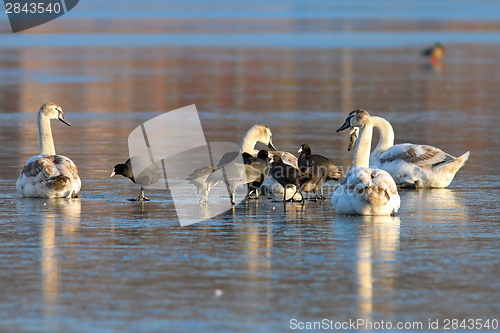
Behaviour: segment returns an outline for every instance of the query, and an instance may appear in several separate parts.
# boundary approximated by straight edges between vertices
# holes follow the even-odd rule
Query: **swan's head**
[[[256,124],[258,125],[255,125],[250,128],[245,136],[244,140],[249,140],[262,143],[268,146],[269,149],[273,151],[277,151],[272,141],[272,133],[269,127],[265,125],[260,124]]]
[[[311,154],[311,150],[310,146],[309,146],[306,144],[302,144],[299,149],[298,151],[299,155],[301,153],[303,153],[307,155]]]
[[[45,103],[40,107],[39,112],[39,114],[42,114],[50,119],[57,119],[69,126],[71,126],[71,124],[65,119],[64,114],[62,108],[58,105],[54,103],[48,102],[49,103]]]
[[[346,129],[352,127],[360,127],[366,125],[370,120],[370,116],[366,110],[360,109],[356,109],[358,110],[351,111],[347,117],[343,125],[336,130],[336,132],[338,132]]]

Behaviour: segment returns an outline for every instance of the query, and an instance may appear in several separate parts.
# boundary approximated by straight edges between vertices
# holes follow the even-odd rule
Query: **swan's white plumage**
[[[369,114],[363,110],[355,110],[350,113],[344,124],[339,130],[343,130],[351,126],[359,127],[359,136],[356,142],[353,160],[353,167],[344,178],[341,183],[332,196],[331,201],[334,207],[340,214],[351,215],[393,215],[399,210],[400,204],[400,198],[398,193],[396,184],[390,174],[381,169],[368,167],[371,141],[373,128],[371,123]]]
[[[81,183],[76,165],[67,157],[60,155],[56,155],[50,125],[50,119],[58,119],[69,125],[65,119],[61,107],[53,103],[46,103],[40,107],[38,115],[39,138],[40,144],[40,155],[33,156],[26,162],[20,175],[16,183],[16,190],[24,197],[65,198],[71,198],[76,197],[80,194]]]
[[[382,170],[374,168],[357,167],[348,172],[341,183],[332,196],[332,204],[339,213],[349,215],[394,215],[400,207],[400,198],[397,192],[397,188],[395,183],[391,176],[386,172]]]
[[[466,152],[458,158],[446,153],[439,148],[427,145],[421,145],[406,143],[394,145],[394,132],[390,123],[383,118],[374,116],[370,118],[374,128],[378,130],[380,135],[380,139],[377,146],[370,156],[370,166],[377,167],[389,172],[398,185],[407,185],[425,188],[438,188],[447,187],[451,182],[458,171],[465,163],[468,160],[470,153]]]

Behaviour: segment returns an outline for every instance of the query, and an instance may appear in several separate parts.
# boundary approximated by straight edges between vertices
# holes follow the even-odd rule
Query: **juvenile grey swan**
[[[79,196],[81,187],[81,180],[79,176],[77,167],[72,160],[64,156],[56,154],[51,128],[50,119],[57,119],[69,126],[71,125],[65,118],[62,108],[58,105],[50,102],[44,104],[39,108],[38,115],[38,123],[40,154],[32,157],[25,163],[22,171],[16,183],[16,190],[24,197],[61,198],[73,198]]]

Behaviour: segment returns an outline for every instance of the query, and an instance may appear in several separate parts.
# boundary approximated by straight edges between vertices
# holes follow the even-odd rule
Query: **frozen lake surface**
[[[326,319],[341,323],[359,319],[372,322],[421,323],[424,330],[438,319],[440,330],[451,319],[500,320],[500,154],[500,93],[499,5],[489,1],[427,3],[433,11],[414,0],[403,6],[384,0],[368,14],[361,14],[363,3],[339,2],[338,8],[324,1],[301,7],[299,2],[248,2],[229,10],[225,1],[217,1],[209,9],[199,0],[172,7],[161,1],[146,1],[142,9],[124,0],[116,12],[105,14],[95,1],[83,1],[65,17],[21,34],[10,35],[6,21],[0,21],[0,206],[0,332],[291,332],[291,320],[310,322]],[[238,143],[248,128],[259,122],[271,127],[276,148],[294,153],[304,143],[347,168],[351,160],[346,133],[335,133],[349,111],[361,107],[392,122],[397,141],[434,145],[455,156],[470,150],[472,156],[447,189],[401,191],[401,209],[395,217],[339,217],[329,201],[285,204],[266,199],[251,201],[207,221],[181,228],[169,193],[158,190],[147,191],[150,203],[127,202],[126,198],[139,195],[139,188],[123,177],[108,178],[114,165],[128,159],[127,137],[133,129],[157,115],[196,103],[207,141]],[[25,160],[38,153],[36,110],[49,99],[61,105],[72,127],[52,121],[57,152],[76,161],[83,183],[82,198],[69,200],[20,199],[14,185]],[[443,41],[448,51],[441,64],[432,65],[420,55],[422,48]]]

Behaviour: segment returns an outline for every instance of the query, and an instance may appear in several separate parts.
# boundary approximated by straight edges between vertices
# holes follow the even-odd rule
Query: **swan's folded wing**
[[[59,171],[59,173],[68,177],[73,180],[75,180],[79,178],[78,173],[78,169],[74,162],[68,158],[64,156],[59,155],[55,155],[56,158],[55,163],[56,166]]]
[[[399,144],[391,147],[380,156],[380,162],[383,163],[391,162],[397,160],[402,160],[406,162],[414,164],[421,167],[424,166],[431,166],[443,162],[447,158],[447,154],[440,149],[432,146],[425,145],[403,144]]]
[[[371,169],[367,168],[359,167],[350,170],[342,180],[341,185],[346,185],[347,189],[351,189],[364,187],[370,185],[372,177],[371,174]]]
[[[346,185],[348,189],[356,189],[360,190],[366,187],[376,187],[387,192],[388,196],[389,195],[397,194],[397,187],[395,182],[388,172],[380,169],[365,168],[359,167],[350,170],[346,176],[342,181],[342,185]]]
[[[32,158],[26,162],[24,166],[22,171],[22,175],[29,177],[35,177],[39,181],[44,181],[59,174],[59,170],[56,168],[55,161],[59,159],[57,155],[39,155]]]
[[[379,169],[372,169],[371,177],[372,179],[372,184],[381,188],[385,191],[390,195],[394,195],[398,193],[397,190],[397,186],[394,180],[389,173],[383,170]]]

